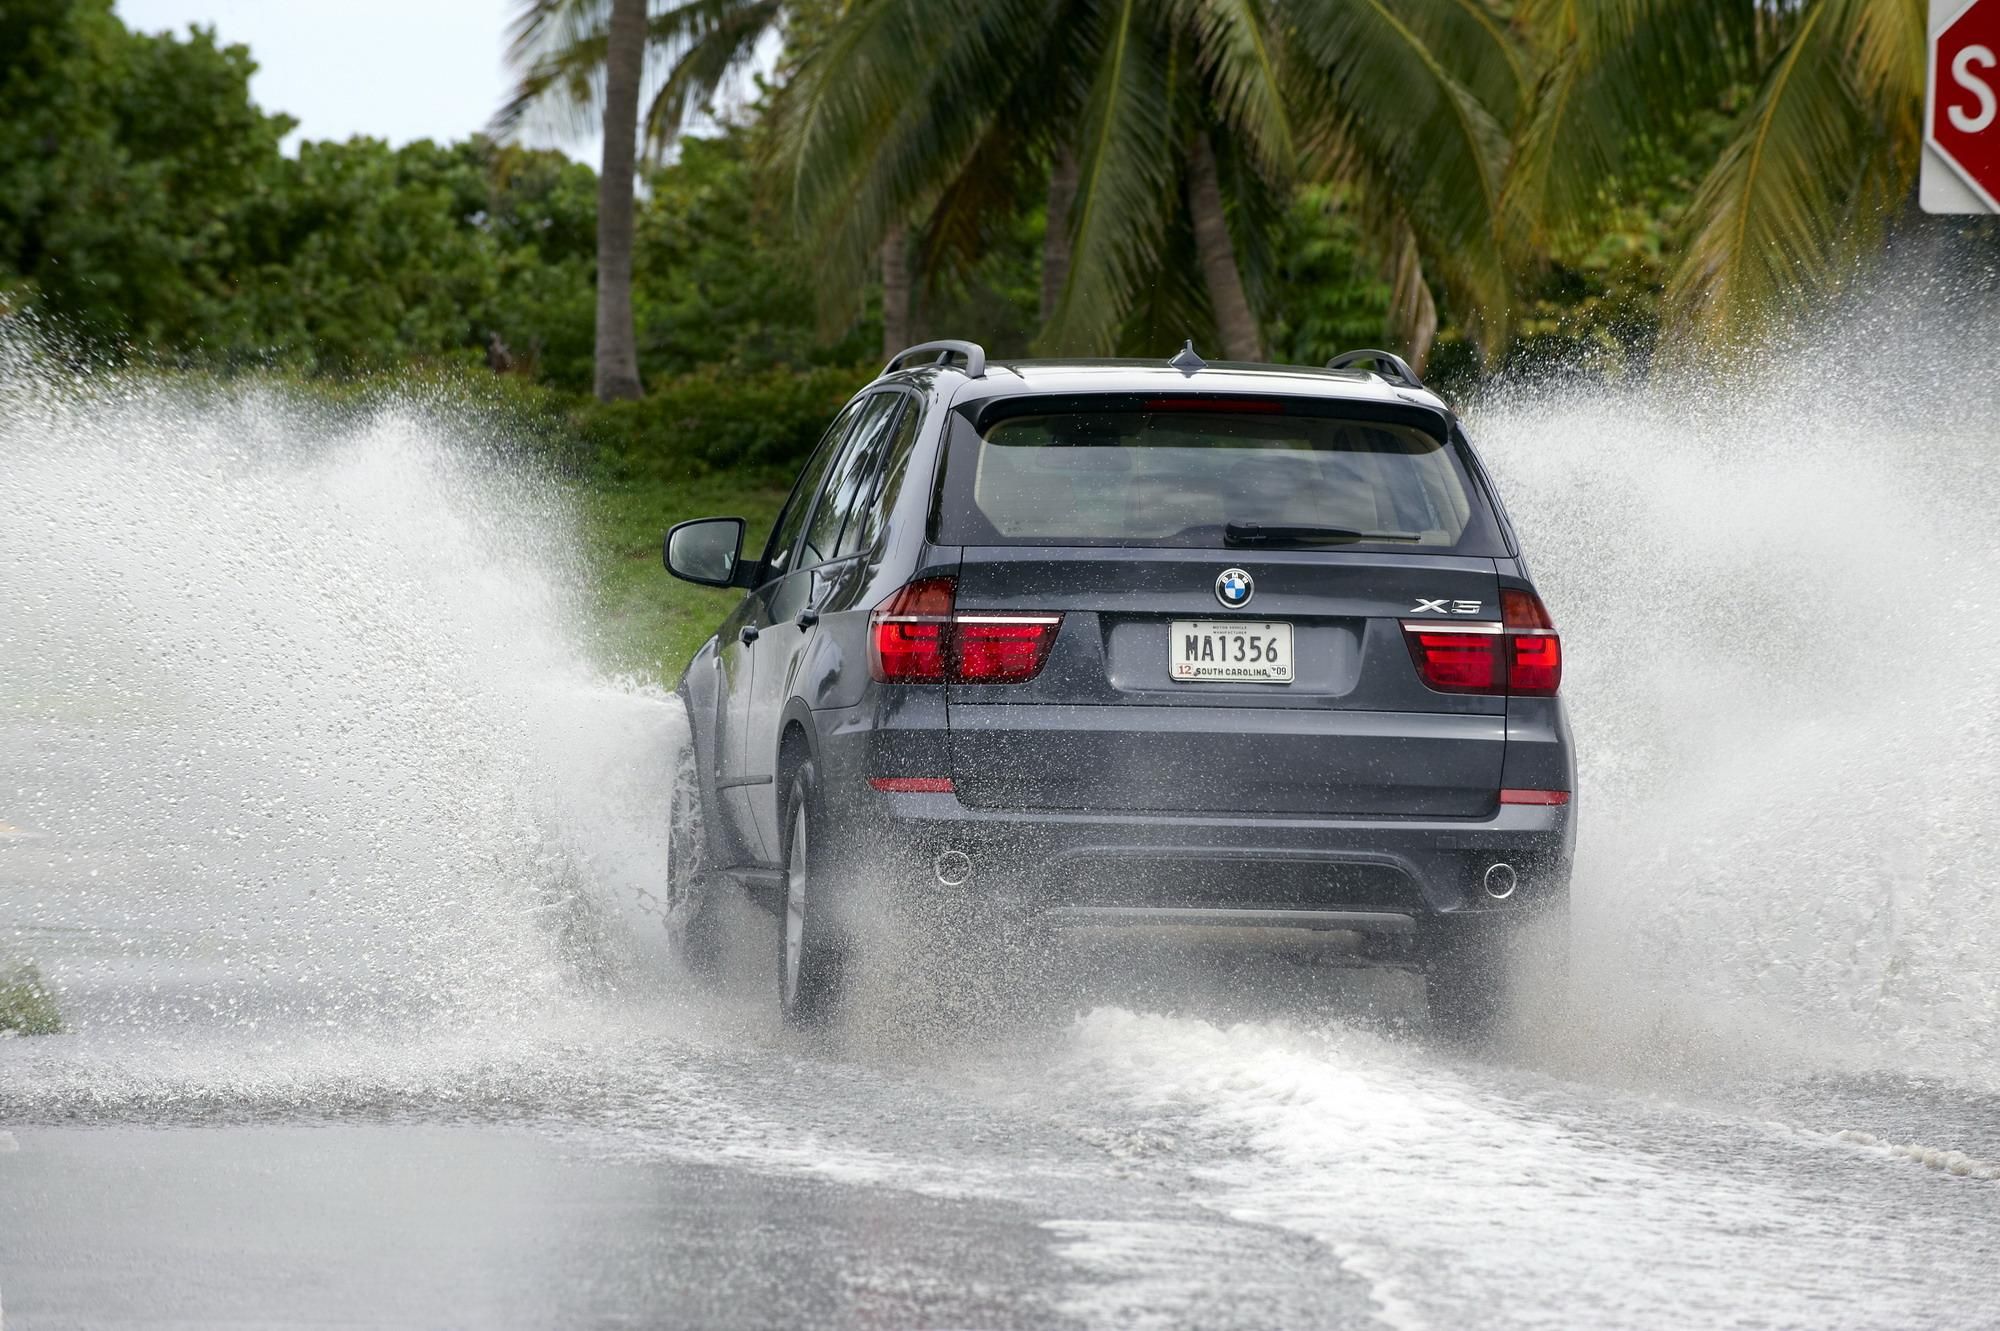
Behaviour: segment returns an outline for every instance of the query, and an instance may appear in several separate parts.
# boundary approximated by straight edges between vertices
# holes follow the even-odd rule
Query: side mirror
[[[663,561],[667,570],[675,576],[700,585],[726,587],[735,586],[746,525],[742,518],[709,518],[679,523],[667,532],[663,546]]]

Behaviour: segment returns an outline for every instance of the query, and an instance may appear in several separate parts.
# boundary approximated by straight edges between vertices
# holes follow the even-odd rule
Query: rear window
[[[1412,424],[1305,413],[1276,398],[1223,409],[1167,406],[1009,414],[978,431],[961,419],[947,467],[940,505],[939,540],[949,544],[1124,545],[1222,548],[1232,524],[1239,544],[1250,527],[1314,533],[1327,548],[1378,547],[1489,555],[1504,554],[1495,528],[1454,447]]]

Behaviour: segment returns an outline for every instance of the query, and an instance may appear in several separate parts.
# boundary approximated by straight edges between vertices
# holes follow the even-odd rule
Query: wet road
[[[1948,1084],[1763,1076],[1628,1062],[1582,1070],[1546,1048],[1472,1058],[1378,1015],[1396,1003],[1334,975],[1272,1005],[1225,984],[1168,1012],[1121,1006],[956,1034],[858,1029],[822,1040],[788,1036],[749,995],[575,999],[525,1023],[363,1031],[157,1029],[0,1041],[0,1302],[9,1328],[120,1326],[1321,1327],[1802,1326],[1965,1328],[2000,1324],[1990,1276],[2000,1241],[2000,1102]]]
[[[673,979],[657,949],[658,919],[564,893],[580,862],[615,884],[619,860],[570,852],[533,892],[506,878],[341,881],[341,866],[272,852],[236,824],[275,793],[238,772],[233,806],[139,808],[105,821],[76,791],[113,743],[143,772],[168,761],[141,728],[6,730],[56,781],[32,835],[0,839],[0,940],[43,966],[63,1005],[67,1034],[0,1040],[0,1299],[6,1327],[439,1326],[1434,1328],[2000,1326],[1991,1275],[2000,1229],[2000,1099],[1971,1079],[1832,1068],[1773,1031],[1738,1042],[1600,1020],[1586,985],[1569,1017],[1531,1025],[1484,1053],[1441,1045],[1424,1027],[1406,977],[1332,967],[1327,957],[1097,956],[1080,1006],[938,1023],[920,984],[880,971],[865,986],[863,1015],[823,1037],[784,1032],[766,990],[775,925],[747,907],[733,921],[734,954],[722,985]],[[300,820],[300,845],[324,844],[325,826]],[[537,836],[514,872],[550,858]]]
[[[945,1027],[888,972],[885,1004],[822,1042],[782,1033],[771,1009],[768,922],[744,925],[744,984],[717,993],[672,976],[646,905],[659,882],[678,717],[660,690],[607,680],[590,664],[574,533],[557,488],[495,460],[484,428],[421,410],[331,421],[265,393],[179,395],[162,388],[14,395],[0,432],[0,968],[32,959],[56,990],[67,1033],[0,1041],[0,1315],[8,1331],[101,1326],[1548,1328],[2000,1328],[2000,973],[1990,845],[2000,832],[2000,706],[1986,633],[2000,474],[1991,466],[1989,324],[1905,337],[1892,320],[1720,387],[1526,392],[1476,422],[1564,631],[1583,769],[1572,1002],[1479,1055],[1434,1041],[1394,981],[1311,964],[1214,961],[1162,977],[1142,962],[1097,985],[1079,1011]]]

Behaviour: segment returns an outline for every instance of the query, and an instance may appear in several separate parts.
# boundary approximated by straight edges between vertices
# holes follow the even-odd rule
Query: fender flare
[[[779,748],[773,756],[774,796],[781,806],[788,795],[791,772],[785,757],[785,738],[796,724],[805,736],[805,759],[812,760],[819,769],[819,736],[816,721],[810,708],[800,697],[792,696],[783,710],[776,730]],[[780,806],[779,816],[784,812]]]
[[[712,862],[719,868],[747,861],[739,837],[721,813],[723,807],[718,789],[715,746],[723,700],[719,677],[719,637],[711,637],[691,658],[674,689],[686,708],[690,742],[694,748],[697,775],[701,785],[702,806],[708,821],[708,838]]]

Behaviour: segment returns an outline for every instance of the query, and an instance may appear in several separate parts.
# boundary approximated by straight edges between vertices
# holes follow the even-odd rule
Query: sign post
[[[1919,195],[1920,207],[1931,213],[2000,213],[2000,0],[1930,0],[1929,63]]]

